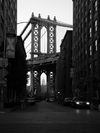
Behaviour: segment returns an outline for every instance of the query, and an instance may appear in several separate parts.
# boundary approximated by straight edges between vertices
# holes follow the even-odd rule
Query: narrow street
[[[56,103],[55,103],[43,101],[42,102],[38,102],[33,105],[27,107],[23,110],[15,110],[11,111],[11,109],[6,110],[4,111],[0,111],[0,133],[24,133],[65,133],[95,133],[93,132],[99,133],[100,127],[100,112],[96,111],[86,110],[81,109],[81,110],[63,106]]]

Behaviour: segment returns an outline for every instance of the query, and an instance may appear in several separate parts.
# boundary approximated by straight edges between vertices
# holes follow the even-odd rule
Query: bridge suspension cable
[[[45,31],[41,36],[41,38],[45,35],[47,31]]]
[[[50,18],[46,19],[38,17],[34,17],[36,16],[33,17],[32,16],[28,22],[20,22],[16,24],[18,24],[27,23],[25,27],[21,33],[20,36],[22,36],[30,24],[36,23],[37,21],[43,23],[41,22],[45,23],[48,23],[53,24],[59,26],[71,28],[73,28],[73,25],[64,23],[65,22],[57,21],[56,19],[52,20]],[[23,41],[25,41],[32,31],[31,32],[31,28],[25,37],[24,37]],[[47,31],[45,31],[41,36],[41,38],[45,35]],[[28,48],[31,43],[31,42],[25,47]],[[32,50],[30,48],[30,51],[29,49],[27,53],[28,53]]]
[[[50,23],[55,25],[64,27],[73,28],[73,25],[64,23],[60,21],[55,20],[57,19],[51,20],[49,19],[51,18],[47,19],[37,17],[33,16],[35,17],[31,17],[29,21],[30,22],[21,22],[17,24],[26,23],[27,23],[27,24],[21,33],[20,36],[22,36],[27,28],[30,24],[30,23],[33,24],[31,23],[36,23],[37,21],[45,23]],[[25,41],[30,34],[31,33],[31,29],[25,37],[24,40]]]
[[[28,54],[31,50],[32,49],[29,49],[26,54]]]
[[[65,22],[57,21],[56,22],[58,26],[60,26],[64,27],[73,28],[73,25],[64,23]]]
[[[52,20],[43,18],[35,17],[35,16],[31,18],[30,21],[32,23],[36,22],[37,21],[41,21],[42,22],[54,24],[60,26],[64,27],[73,28],[73,25],[64,23],[56,20]]]
[[[31,44],[31,41],[25,48],[27,49]],[[47,31],[46,31],[42,34],[41,38],[45,35]]]
[[[25,47],[26,49],[30,46],[31,42]]]
[[[45,35],[47,31],[45,31],[41,36],[41,38]],[[26,47],[25,49],[26,49],[31,45],[31,41]],[[32,50],[30,48],[27,53],[28,53]]]
[[[30,19],[28,23],[27,21],[27,24],[21,33],[20,36],[22,36],[27,28],[30,24]],[[24,22],[19,22],[22,23],[26,23]]]
[[[25,23],[29,23],[26,21],[21,21],[23,22],[18,22],[17,25]]]

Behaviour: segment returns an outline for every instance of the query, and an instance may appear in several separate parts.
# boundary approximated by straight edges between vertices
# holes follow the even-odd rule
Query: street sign
[[[9,58],[15,58],[15,51],[16,39],[16,35],[14,34],[9,33],[8,35],[7,33],[7,42],[6,53],[6,57]]]

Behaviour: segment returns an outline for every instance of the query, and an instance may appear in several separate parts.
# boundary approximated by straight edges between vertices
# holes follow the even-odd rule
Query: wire
[[[45,31],[41,37],[41,38],[45,35],[47,31]],[[26,50],[27,48],[31,43],[31,42],[25,47]]]
[[[44,36],[47,31],[46,31],[42,34],[41,38]]]
[[[28,48],[31,43],[31,42],[24,48],[27,49]],[[41,38],[45,35],[47,31],[45,31],[41,37]],[[31,49],[27,52],[28,54],[31,50]]]
[[[32,50],[30,49],[29,49],[26,54],[30,52]]]
[[[29,23],[25,21],[22,22],[18,22],[17,25],[25,23]]]
[[[31,42],[24,48],[27,49],[28,48],[31,43]]]
[[[31,43],[31,42],[24,48],[27,49],[28,48]],[[42,34],[41,38],[45,35],[47,31],[46,31]],[[28,54],[31,50],[32,49],[28,50],[26,54]]]

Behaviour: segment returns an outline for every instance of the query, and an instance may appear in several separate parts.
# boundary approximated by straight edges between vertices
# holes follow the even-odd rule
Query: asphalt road
[[[13,110],[9,109],[0,111],[0,133],[100,133],[100,112],[98,111],[94,111],[83,109],[74,109],[69,107],[65,107],[57,104],[55,103],[48,103],[45,101],[41,102],[39,102],[33,105],[29,106],[28,106],[23,110],[19,109]]]

